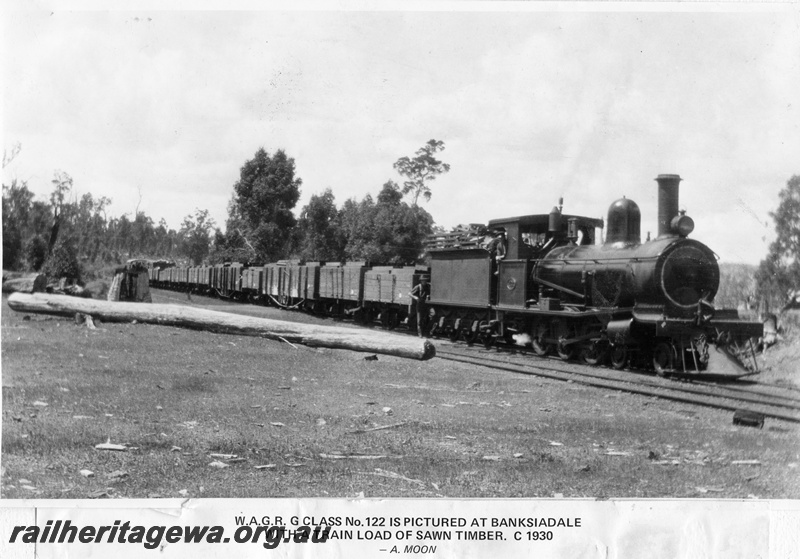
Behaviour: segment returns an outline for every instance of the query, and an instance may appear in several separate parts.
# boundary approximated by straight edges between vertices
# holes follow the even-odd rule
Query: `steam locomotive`
[[[490,346],[496,343],[528,345],[541,357],[552,353],[565,360],[579,358],[589,365],[609,364],[617,370],[629,366],[651,368],[660,374],[705,372],[712,346],[746,372],[758,372],[753,341],[763,335],[762,323],[740,320],[735,309],[716,309],[713,303],[721,278],[715,254],[704,244],[688,237],[695,227],[692,219],[679,210],[679,175],[658,175],[658,233],[656,239],[641,242],[641,213],[635,201],[623,198],[612,203],[606,220],[563,214],[561,204],[548,213],[492,220],[487,227],[431,237],[428,246],[429,267],[375,267],[362,263],[336,264],[284,261],[257,267],[234,264],[210,267],[151,269],[151,285],[203,292],[332,315],[351,316],[367,324],[376,320],[391,328],[404,324],[414,328],[416,319],[409,291],[428,273],[431,285],[425,331],[432,335]],[[500,253],[480,240],[485,230],[503,237]],[[607,229],[604,241],[599,243],[604,225]]]
[[[432,293],[430,302],[438,318],[434,329],[452,334],[464,330],[468,340],[527,340],[539,356],[554,352],[565,361],[579,355],[587,364],[598,364],[608,359],[614,368],[622,368],[632,363],[651,367],[660,374],[704,371],[708,364],[710,343],[746,370],[758,371],[752,340],[763,335],[762,324],[740,320],[736,310],[715,309],[713,302],[721,279],[715,254],[705,245],[688,237],[695,227],[692,219],[679,210],[679,175],[658,175],[658,237],[641,243],[641,213],[636,202],[623,198],[612,203],[608,211],[607,232],[603,244],[596,243],[598,230],[603,228],[603,220],[563,214],[559,206],[549,213],[489,221],[490,230],[505,232],[507,246],[505,258],[495,263],[478,249],[463,250],[456,243],[448,247],[446,241],[430,252]]]

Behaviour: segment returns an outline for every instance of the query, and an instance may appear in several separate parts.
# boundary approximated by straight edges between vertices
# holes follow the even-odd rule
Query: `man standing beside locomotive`
[[[494,231],[494,237],[488,244],[487,249],[490,254],[491,264],[494,270],[494,275],[499,275],[499,262],[505,258],[506,254],[506,247],[505,228],[500,228]]]
[[[418,337],[425,337],[424,330],[427,320],[427,302],[430,296],[429,276],[425,275],[420,275],[420,281],[412,290],[410,294],[411,298],[415,301],[416,307],[416,318]]]

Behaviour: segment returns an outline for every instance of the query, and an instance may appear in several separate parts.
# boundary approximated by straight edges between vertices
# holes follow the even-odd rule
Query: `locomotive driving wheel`
[[[531,345],[533,350],[536,355],[542,357],[551,352],[552,346],[544,341],[545,340],[545,336],[548,330],[546,325],[542,324],[534,325],[531,331]]]
[[[568,361],[574,357],[575,351],[575,346],[572,344],[566,345],[561,342],[559,342],[556,349],[558,355],[560,359],[564,361]]]
[[[534,353],[538,356],[545,356],[551,351],[551,346],[538,337],[534,337],[531,342]]]
[[[670,343],[666,342],[662,342],[657,344],[653,352],[653,368],[659,376],[665,377],[674,370],[674,366],[677,355],[674,346]]]
[[[618,370],[623,369],[626,365],[628,361],[629,356],[627,347],[623,345],[619,344],[612,347],[610,357],[611,364],[613,368]]]
[[[582,350],[581,356],[584,362],[589,365],[594,366],[601,364],[605,359],[607,355],[607,348],[598,341],[592,341]]]

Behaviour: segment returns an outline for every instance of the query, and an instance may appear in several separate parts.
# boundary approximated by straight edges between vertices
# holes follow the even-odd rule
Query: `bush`
[[[25,247],[25,253],[28,264],[34,271],[40,271],[45,263],[47,256],[47,251],[48,247],[47,242],[41,235],[37,235],[28,240]]]
[[[51,279],[57,279],[64,278],[71,283],[81,283],[82,272],[74,246],[68,243],[59,242],[55,247],[49,258],[46,261],[41,271]]]

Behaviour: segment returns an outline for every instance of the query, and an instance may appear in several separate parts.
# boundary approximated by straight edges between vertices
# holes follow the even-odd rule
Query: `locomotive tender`
[[[679,210],[679,175],[658,175],[658,236],[641,242],[641,213],[636,203],[623,197],[610,205],[607,220],[563,214],[560,205],[549,213],[491,220],[487,229],[505,234],[505,255],[495,259],[495,252],[478,241],[481,230],[432,238],[428,248],[429,266],[374,267],[362,262],[334,263],[282,261],[261,266],[245,266],[236,263],[217,266],[151,269],[149,278],[154,286],[205,293],[331,315],[350,316],[366,324],[377,320],[390,328],[415,322],[410,292],[424,274],[430,274],[431,291],[427,329],[431,335],[482,343],[488,347],[497,342],[530,345],[539,356],[555,353],[565,361],[577,357],[592,365],[608,362],[618,370],[630,365],[652,367],[659,374],[699,372],[706,370],[712,345],[745,371],[757,372],[753,340],[763,335],[762,323],[741,321],[736,310],[716,309],[712,303],[721,279],[715,254],[706,245],[688,237],[694,226],[692,219]],[[605,225],[607,231],[603,243],[600,234]]]

